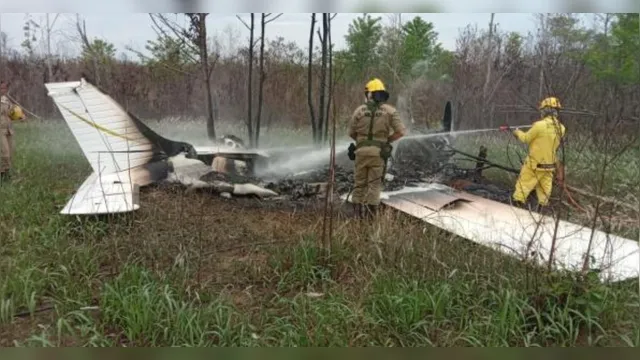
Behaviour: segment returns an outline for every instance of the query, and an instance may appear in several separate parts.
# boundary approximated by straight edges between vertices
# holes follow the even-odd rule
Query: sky
[[[449,13],[433,13],[403,14],[403,21],[417,15],[433,23],[444,48],[454,51],[459,31],[467,25],[476,25],[483,28],[488,26],[490,15],[487,11],[503,10],[495,16],[495,20],[503,31],[534,32],[536,27],[533,12],[583,11],[588,12],[618,12],[640,7],[638,0],[607,1],[603,0],[540,0],[536,2],[515,2],[511,0],[467,0],[445,1],[446,5],[439,5],[439,1],[417,0],[396,0],[382,3],[376,0],[326,0],[322,2],[306,0],[273,0],[207,1],[202,0],[197,11],[213,11],[208,18],[208,30],[210,34],[215,33],[223,34],[229,31],[236,33],[241,44],[245,43],[249,32],[235,16],[237,10],[285,10],[289,12],[267,26],[267,37],[274,38],[280,36],[289,41],[294,41],[303,48],[307,48],[310,13],[299,13],[299,11],[320,11],[327,6],[333,11],[342,12],[332,21],[332,38],[339,50],[345,46],[344,37],[352,20],[360,14],[350,12],[367,10],[363,6],[375,7],[369,11],[410,11],[421,5],[427,11],[445,11]],[[9,47],[18,48],[24,37],[22,28],[25,22],[25,11],[35,8],[53,12],[68,12],[59,17],[54,27],[55,33],[52,40],[54,52],[75,53],[80,47],[74,28],[75,12],[79,12],[85,21],[89,38],[99,37],[115,44],[119,54],[123,53],[135,58],[135,54],[127,50],[127,46],[142,52],[147,41],[157,38],[148,15],[141,11],[166,12],[189,11],[183,6],[174,6],[175,0],[111,0],[104,2],[77,0],[23,0],[16,2],[0,1],[0,29],[9,35]],[[44,13],[30,13],[34,21],[44,23]],[[384,21],[388,21],[387,14],[376,14],[382,16]],[[240,13],[244,19],[248,19],[248,13]],[[228,41],[229,36],[221,35]],[[484,11],[479,14],[472,11]]]
[[[147,41],[157,38],[147,13],[125,13],[123,14],[82,14],[89,37],[100,37],[113,43],[121,53],[128,46],[142,51]],[[444,47],[451,50],[455,49],[456,40],[459,30],[470,24],[476,24],[481,27],[488,27],[490,14],[428,14],[402,14],[403,22],[414,16],[420,16],[426,20],[434,23],[435,28]],[[269,38],[280,36],[289,41],[294,41],[303,48],[308,47],[310,13],[287,13],[267,25],[266,33]],[[228,32],[237,33],[243,45],[250,33],[235,14],[211,14],[207,24],[209,33],[217,32],[228,43]],[[72,50],[77,47],[70,44],[69,34],[73,34],[75,14],[63,14],[55,21],[54,28],[57,32],[53,38],[53,50]],[[18,48],[24,37],[22,28],[25,22],[26,14],[9,14],[3,13],[1,19],[2,31],[8,34],[9,47]],[[535,30],[535,26],[533,14],[497,14],[495,20],[503,30],[525,32]],[[345,44],[344,38],[353,19],[361,14],[347,14],[337,14],[332,23],[332,39],[338,48],[342,48]],[[44,14],[30,14],[33,21],[46,23]],[[388,14],[371,14],[382,17],[383,21],[388,22]],[[247,14],[239,14],[240,17],[249,22]],[[50,21],[56,16],[51,14]]]
[[[114,12],[187,12],[186,3],[195,4],[189,12],[203,11],[207,12],[226,13],[257,11],[272,12],[286,11],[292,13],[312,11],[319,12],[360,12],[364,11],[395,12],[439,11],[450,12],[622,12],[626,11],[637,12],[640,5],[637,0],[539,0],[535,1],[501,0],[398,0],[391,1],[375,0],[260,0],[241,0],[231,1],[209,0],[120,0],[98,1],[74,0],[23,0],[19,1],[0,1],[0,11],[5,12],[22,12],[35,10],[50,12],[95,12],[99,13]]]

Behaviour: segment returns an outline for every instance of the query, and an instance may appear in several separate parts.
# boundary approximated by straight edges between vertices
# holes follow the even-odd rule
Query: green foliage
[[[99,64],[107,64],[111,62],[115,59],[116,50],[114,45],[111,43],[101,39],[95,39],[90,43],[90,48],[83,46],[82,52],[82,56],[83,60],[90,63],[95,60]]]
[[[402,42],[402,50],[401,54],[402,64],[402,72],[405,74],[409,73],[416,63],[423,61],[431,65],[440,49],[440,45],[436,42],[438,34],[435,32],[433,24],[425,21],[421,18],[416,16],[409,22],[403,25],[402,30],[403,35]]]
[[[159,63],[165,64],[170,67],[178,69],[187,64],[192,63],[191,59],[197,55],[192,52],[190,47],[186,46],[184,42],[169,36],[160,36],[156,41],[149,40],[145,47],[151,54],[150,58],[140,56],[141,61],[146,64],[152,66],[156,65]]]
[[[550,36],[554,39],[558,46],[557,50],[562,51],[570,51],[582,46],[590,37],[590,32],[580,27],[579,20],[575,15],[569,14],[567,15],[563,14],[559,15],[553,16],[548,19],[548,23],[550,28]]]
[[[507,41],[505,45],[505,53],[508,63],[517,62],[522,59],[522,44],[523,42],[522,37],[519,33],[515,32],[510,32],[507,37]]]
[[[637,84],[640,80],[640,37],[639,14],[634,13],[613,14],[614,20],[611,26],[611,31],[607,34],[600,34],[597,39],[590,48],[585,57],[586,61],[590,68],[599,79],[625,84]]]
[[[433,24],[417,16],[400,26],[389,25],[383,26],[380,18],[374,18],[367,14],[355,19],[349,27],[349,32],[345,37],[348,49],[334,53],[335,62],[338,67],[342,65],[346,67],[348,79],[354,81],[364,81],[369,76],[379,76],[385,78],[392,88],[396,78],[404,81],[408,79],[425,76],[434,79],[441,79],[451,75],[454,57],[453,53],[442,48]]]
[[[435,50],[432,57],[431,62],[431,68],[428,74],[429,76],[437,78],[441,80],[446,80],[448,81],[452,78],[454,71],[455,52],[450,51],[442,48],[438,46]]]
[[[374,69],[378,66],[380,58],[377,50],[382,34],[383,28],[380,23],[381,17],[374,18],[367,14],[357,18],[349,25],[348,33],[345,37],[348,50],[337,56],[337,61],[345,61],[347,68],[347,73],[354,79],[358,79],[362,82],[370,71]]]

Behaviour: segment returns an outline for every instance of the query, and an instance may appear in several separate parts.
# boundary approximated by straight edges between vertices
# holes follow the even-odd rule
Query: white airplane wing
[[[621,281],[640,276],[640,244],[636,241],[578,225],[561,219],[557,225],[553,218],[456,190],[441,184],[430,184],[426,187],[408,187],[397,191],[381,193],[381,202],[418,219],[454,234],[503,253],[521,259],[528,258],[546,267],[551,257],[553,268],[578,272],[582,269],[587,253],[590,257],[590,269],[599,269],[601,281]],[[344,195],[343,200],[352,200]]]

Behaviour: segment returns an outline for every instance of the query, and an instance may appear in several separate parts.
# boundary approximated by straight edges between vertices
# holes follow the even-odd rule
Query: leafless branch
[[[251,30],[251,27],[238,15],[236,15],[236,18],[249,30]]]
[[[267,19],[265,20],[265,24],[268,24],[276,20],[282,16],[283,14],[284,13],[280,13],[276,15],[269,19]],[[267,14],[266,14],[265,18],[267,18],[273,14],[269,13]]]
[[[153,14],[149,14],[152,19],[155,26],[156,33],[159,33],[161,38],[168,39],[173,38],[177,40],[179,47],[187,47],[189,51],[183,51],[184,55],[189,58],[190,61],[197,63],[198,61],[192,54],[191,52],[198,52],[198,49],[182,34],[178,31],[172,29],[172,32],[175,32],[173,36],[168,33],[155,19]]]
[[[189,72],[169,65],[164,61],[157,61],[158,64],[162,66],[168,70],[172,71],[186,75],[192,75],[193,73],[194,72]],[[125,46],[125,50],[132,52],[141,58],[142,58],[149,61],[150,60],[156,60],[147,56],[139,51],[134,49],[129,46]]]
[[[194,44],[190,41],[186,35],[186,30],[182,28],[177,24],[173,21],[169,20],[164,14],[149,14],[154,24],[157,28],[162,33],[164,37],[169,38],[174,37],[179,40],[181,45],[188,47],[191,52],[195,53],[199,53],[199,48]],[[196,58],[192,56],[190,52],[186,50],[185,55],[195,62],[199,62]],[[173,33],[172,37],[164,28],[165,27],[167,28]]]

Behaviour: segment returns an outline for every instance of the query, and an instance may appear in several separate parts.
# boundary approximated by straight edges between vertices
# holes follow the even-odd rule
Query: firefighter
[[[349,135],[357,144],[351,144],[349,151],[349,157],[355,161],[354,182],[354,188],[352,194],[352,202],[355,207],[357,216],[361,217],[365,214],[370,216],[376,213],[379,205],[383,179],[385,174],[387,161],[391,154],[392,148],[391,143],[405,135],[406,130],[395,107],[385,103],[390,97],[381,80],[374,78],[365,85],[365,103],[357,108],[353,114],[349,126]]]
[[[558,112],[562,108],[559,99],[555,97],[549,97],[542,100],[538,107],[542,118],[533,123],[532,127],[526,133],[518,129],[513,131],[514,136],[522,142],[528,145],[528,154],[522,166],[512,199],[520,206],[524,206],[530,193],[535,189],[539,206],[544,207],[548,205],[553,183],[553,175],[559,164],[556,153],[565,135],[565,126],[558,120]],[[502,130],[509,130],[509,126],[502,126]]]
[[[8,88],[8,84],[3,81],[0,84],[0,181],[4,180],[8,180],[12,164],[13,140],[13,132],[11,118],[12,105],[7,96]]]

